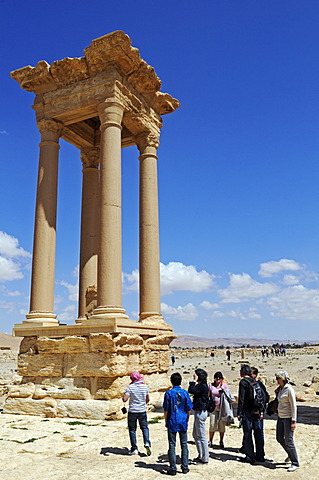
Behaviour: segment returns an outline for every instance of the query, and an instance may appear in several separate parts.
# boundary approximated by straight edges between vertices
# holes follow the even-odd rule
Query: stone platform
[[[21,384],[10,387],[4,409],[4,413],[44,415],[48,417],[67,417],[101,419],[122,418],[121,408],[123,404],[121,398],[130,382],[129,376],[131,372],[137,370],[142,374],[150,392],[150,408],[162,407],[163,392],[169,388],[169,379],[167,374],[170,358],[169,344],[175,337],[172,330],[164,321],[162,325],[144,324],[123,319],[113,319],[104,325],[78,325],[54,327],[38,327],[24,324],[15,326],[14,334],[24,337],[21,343],[18,361],[18,373],[22,378]]]

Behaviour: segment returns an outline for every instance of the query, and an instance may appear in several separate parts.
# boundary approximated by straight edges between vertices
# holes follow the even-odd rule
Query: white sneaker
[[[291,465],[287,470],[289,472],[293,472],[298,469],[299,469],[299,466],[292,464]]]
[[[133,450],[134,451],[130,450],[128,454],[131,455],[138,455],[139,453],[137,449]]]

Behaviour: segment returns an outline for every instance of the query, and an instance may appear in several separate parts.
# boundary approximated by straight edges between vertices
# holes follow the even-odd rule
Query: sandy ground
[[[149,415],[152,446],[152,455],[147,457],[143,447],[140,432],[138,432],[138,442],[141,451],[139,456],[128,456],[129,441],[125,418],[119,421],[95,421],[60,418],[48,419],[41,417],[0,414],[0,443],[1,447],[0,468],[0,480],[72,480],[121,478],[138,479],[159,479],[167,469],[167,441],[162,412],[151,412]],[[312,401],[298,403],[298,423],[295,435],[295,441],[301,466],[300,470],[289,474],[284,463],[285,453],[275,439],[275,419],[265,419],[265,449],[268,463],[253,466],[240,463],[239,458],[244,456],[236,452],[241,445],[242,432],[237,423],[227,429],[225,437],[225,451],[217,448],[210,449],[210,461],[208,465],[190,464],[189,480],[201,478],[222,479],[247,479],[253,475],[263,479],[277,479],[285,475],[312,480],[319,479],[319,403],[315,397]],[[273,375],[278,368],[288,369],[298,380],[296,389],[301,389],[302,384],[318,374],[319,364],[318,351],[293,351],[285,358],[271,358],[262,360],[261,357],[249,354],[248,360],[262,370],[264,375]],[[199,365],[208,370],[210,376],[217,370],[221,370],[229,381],[232,391],[236,394],[240,353],[234,355],[230,363],[226,362],[224,352],[219,352],[214,360],[201,356],[194,358],[182,357],[175,351],[177,358],[174,371],[180,371],[184,378],[184,387],[191,380],[193,369]],[[13,359],[8,357],[8,366],[2,355],[1,362],[2,376],[15,370]],[[191,416],[189,430],[189,444],[190,458],[197,457],[197,452],[191,435],[193,419]]]

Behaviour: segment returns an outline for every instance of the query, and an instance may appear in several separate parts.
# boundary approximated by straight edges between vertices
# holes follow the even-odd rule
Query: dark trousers
[[[299,466],[298,458],[293,438],[295,432],[291,430],[291,418],[282,418],[278,417],[276,428],[276,439],[282,446],[288,455],[292,464],[298,466]]]
[[[149,446],[151,445],[149,437],[149,431],[146,412],[136,413],[128,412],[128,424],[129,434],[131,445],[131,450],[133,451],[137,449],[136,434],[137,424],[137,420],[139,423],[139,425],[142,431],[143,436],[144,446]]]
[[[176,440],[177,432],[168,431],[168,437],[169,447],[168,454],[170,466],[170,469],[176,471]],[[179,431],[178,433],[180,438],[181,452],[181,466],[182,470],[186,470],[188,467],[188,454],[187,435],[187,431]]]
[[[249,411],[245,411],[242,416],[243,436],[243,444],[246,456],[252,460],[263,461],[265,456],[264,451],[264,445],[263,426],[259,414],[255,414]],[[254,446],[252,436],[253,433],[254,435],[256,454],[254,451]]]

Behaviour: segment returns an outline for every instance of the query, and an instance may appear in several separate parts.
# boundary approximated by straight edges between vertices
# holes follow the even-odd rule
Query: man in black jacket
[[[257,461],[264,462],[264,441],[262,427],[263,406],[257,407],[256,408],[252,384],[256,381],[252,377],[251,367],[248,365],[242,365],[240,371],[241,379],[239,384],[238,401],[238,419],[242,422],[243,432],[243,444],[245,456],[242,461],[253,464]],[[252,432],[254,432],[256,453],[255,455],[252,436]]]

